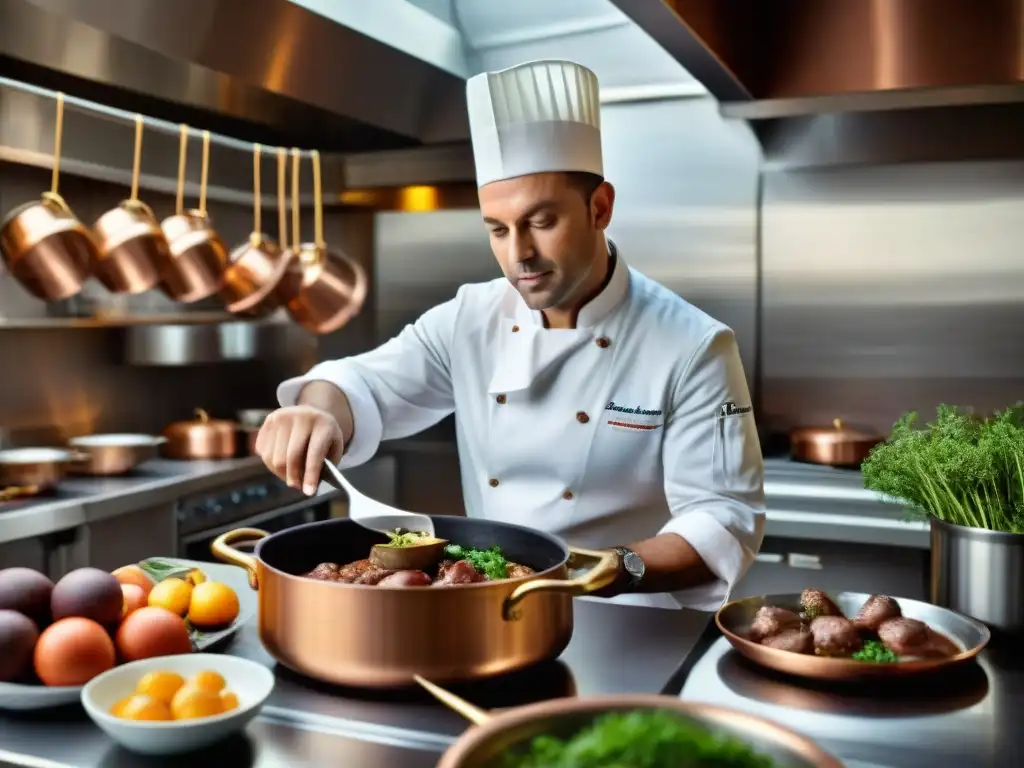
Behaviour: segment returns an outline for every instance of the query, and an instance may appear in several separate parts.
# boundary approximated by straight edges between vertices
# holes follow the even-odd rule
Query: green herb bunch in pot
[[[931,602],[982,620],[999,634],[1024,635],[1024,404],[1019,404],[986,418],[964,409],[942,404],[934,421],[920,426],[917,412],[908,413],[896,423],[888,440],[875,447],[861,466],[865,487],[907,505],[912,516],[930,520],[932,557]]]

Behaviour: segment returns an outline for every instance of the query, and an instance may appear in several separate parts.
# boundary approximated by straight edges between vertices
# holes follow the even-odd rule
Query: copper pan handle
[[[150,217],[154,217],[152,209],[145,203],[138,198],[141,170],[141,161],[144,123],[142,115],[138,114],[135,117],[135,137],[130,198],[120,203],[123,208],[133,211],[140,212]]]
[[[425,679],[419,675],[414,675],[414,680],[443,704],[475,725],[482,725],[490,720],[490,716],[485,711],[456,695]]]
[[[211,545],[211,551],[214,556],[223,562],[241,567],[246,570],[250,587],[254,590],[258,590],[258,562],[256,557],[242,552],[233,546],[234,542],[245,541],[258,541],[268,537],[269,533],[260,529],[250,528],[241,528],[224,533],[217,537]]]
[[[261,248],[263,239],[262,229],[261,194],[261,170],[262,148],[257,142],[253,149],[253,196],[254,200],[253,209],[253,230],[250,236],[250,243],[253,248]]]
[[[65,102],[64,93],[58,93],[56,97],[56,112],[54,132],[53,165],[51,177],[51,186],[49,191],[43,193],[42,197],[43,201],[53,204],[61,211],[67,215],[71,215],[70,207],[59,193],[59,184],[61,160]]]
[[[207,202],[207,190],[210,155],[210,132],[205,130],[202,133],[202,153],[198,209],[201,216],[205,219],[208,215],[206,204]]]
[[[184,192],[189,132],[189,127],[185,124],[180,124],[179,129],[179,148],[178,169],[175,210],[176,215],[182,215],[184,211]]]
[[[300,151],[294,147],[291,151],[292,165],[291,190],[292,200],[292,249],[295,256],[298,257],[301,251],[301,237],[300,228],[301,224],[300,215],[299,195],[300,155]]]
[[[287,170],[287,152],[283,147],[279,147],[277,151],[278,208],[278,235],[279,245],[282,250],[287,250],[289,246],[288,240],[286,186]]]
[[[503,602],[503,618],[507,621],[518,620],[521,614],[517,608],[520,602],[529,595],[540,592],[552,592],[576,597],[588,594],[608,586],[615,579],[618,568],[618,554],[613,551],[595,551],[569,547],[570,560],[584,559],[597,562],[583,575],[573,579],[535,579],[520,585]]]

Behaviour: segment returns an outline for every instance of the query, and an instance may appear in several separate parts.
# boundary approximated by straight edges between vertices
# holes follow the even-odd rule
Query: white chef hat
[[[596,74],[582,65],[567,61],[546,60],[527,63],[500,71],[476,75],[467,81],[467,102],[478,186],[527,174],[556,171],[579,171],[603,175],[600,129],[599,86]]]

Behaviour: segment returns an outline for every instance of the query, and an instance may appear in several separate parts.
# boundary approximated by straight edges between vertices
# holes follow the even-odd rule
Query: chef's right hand
[[[344,439],[342,431],[336,418],[326,411],[307,405],[297,405],[278,409],[270,414],[261,428],[256,441],[256,451],[269,469],[291,487],[300,489],[309,496],[314,495],[320,483],[320,476],[325,457],[337,463],[343,453]]]

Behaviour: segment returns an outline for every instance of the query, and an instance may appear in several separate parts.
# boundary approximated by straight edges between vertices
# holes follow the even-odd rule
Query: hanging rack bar
[[[134,125],[136,121],[136,113],[122,110],[64,94],[64,103],[67,108],[93,114],[120,122]],[[31,94],[56,101],[59,94],[55,91],[0,76],[0,87]],[[218,134],[210,133],[210,144],[250,154],[253,152],[255,144]],[[179,134],[179,124],[143,115],[143,123],[147,130],[151,130],[175,136]],[[189,139],[201,140],[204,132],[202,128],[189,126]],[[311,157],[310,150],[299,150],[304,158]]]

